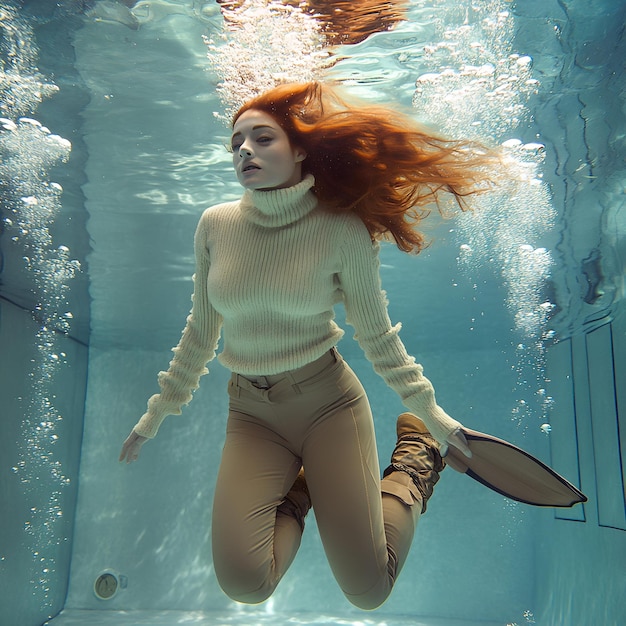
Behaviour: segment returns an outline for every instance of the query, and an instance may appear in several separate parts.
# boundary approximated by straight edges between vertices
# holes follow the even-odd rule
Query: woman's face
[[[307,155],[304,151],[292,146],[286,133],[270,115],[258,110],[251,109],[244,112],[237,120],[233,128],[231,143],[233,154],[233,163],[238,180],[245,189],[266,190],[290,187],[300,182],[302,178],[301,163]]]

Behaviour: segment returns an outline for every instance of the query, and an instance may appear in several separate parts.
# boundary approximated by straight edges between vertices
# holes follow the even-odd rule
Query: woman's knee
[[[248,604],[258,604],[267,600],[272,594],[276,586],[266,577],[261,576],[254,572],[241,571],[235,572],[231,570],[227,572],[220,572],[216,567],[216,577],[221,588],[228,597],[237,602]]]
[[[380,576],[375,580],[374,584],[370,584],[366,590],[355,593],[356,589],[354,587],[349,591],[345,590],[348,585],[342,585],[342,590],[347,600],[356,607],[363,610],[373,610],[379,608],[389,597],[393,589],[393,581],[385,572],[381,572]]]
[[[388,592],[370,592],[360,595],[355,595],[344,592],[344,594],[348,601],[359,609],[370,611],[378,608],[386,601],[389,596]]]

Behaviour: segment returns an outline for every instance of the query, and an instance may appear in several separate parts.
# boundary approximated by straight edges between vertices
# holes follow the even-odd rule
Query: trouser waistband
[[[241,378],[251,383],[256,387],[260,389],[268,389],[278,382],[286,378],[295,384],[303,382],[308,379],[317,374],[338,361],[340,357],[335,347],[333,348],[314,361],[304,366],[274,375],[262,376],[255,376],[233,373],[236,382]]]

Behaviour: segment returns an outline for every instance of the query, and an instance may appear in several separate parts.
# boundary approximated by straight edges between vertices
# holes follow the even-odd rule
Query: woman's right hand
[[[458,450],[468,458],[472,458],[472,453],[470,449],[466,438],[463,432],[462,428],[458,428],[447,438],[445,443],[440,445],[440,452],[443,457],[447,456],[450,446],[451,446]]]
[[[126,461],[126,463],[137,461],[142,445],[149,439],[138,434],[133,430],[125,441],[123,445],[119,459],[120,462]]]

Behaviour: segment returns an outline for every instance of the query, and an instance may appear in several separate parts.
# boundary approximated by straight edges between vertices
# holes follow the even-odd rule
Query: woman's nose
[[[247,143],[244,143],[240,146],[239,151],[239,156],[243,158],[243,157],[252,155],[252,152],[248,146]]]

